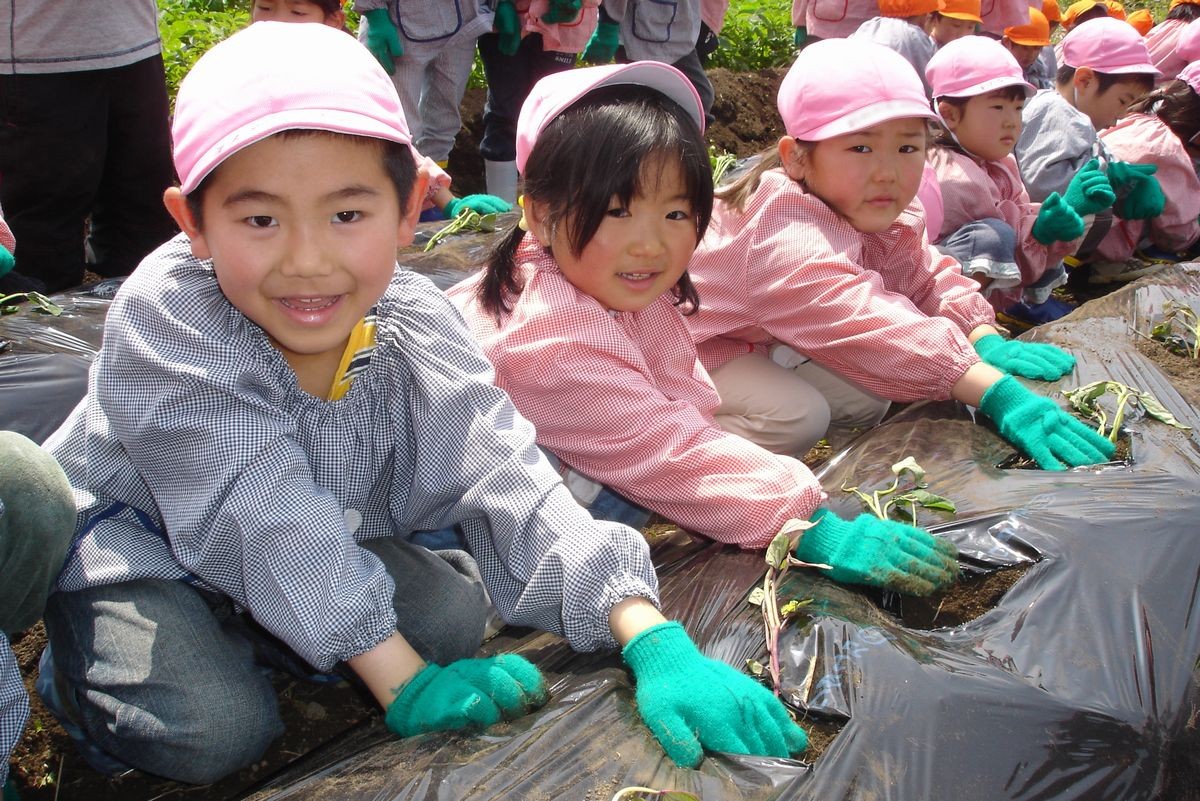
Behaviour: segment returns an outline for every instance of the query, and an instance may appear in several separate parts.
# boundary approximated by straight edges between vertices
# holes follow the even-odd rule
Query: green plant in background
[[[25,301],[33,303],[32,311],[53,316],[59,316],[63,313],[63,309],[52,301],[46,296],[37,292],[26,292],[0,296],[0,315],[13,314],[20,310],[19,304]]]
[[[718,152],[714,145],[709,145],[709,155],[712,172],[714,186],[718,186],[724,176],[728,171],[736,163],[737,157],[729,152],[722,150]]]
[[[162,39],[163,57],[169,96],[173,105],[179,84],[196,60],[214,45],[248,24],[250,3],[243,0],[158,0],[160,35]]]
[[[790,10],[790,4],[776,0],[734,0],[730,4],[720,36],[719,48],[708,58],[706,67],[721,67],[740,73],[790,65],[795,56]]]
[[[793,556],[798,537],[794,536],[815,525],[811,522],[792,519],[773,539],[764,556],[768,566],[762,585],[751,592],[747,599],[748,603],[760,606],[764,624],[765,643],[768,653],[768,666],[764,667],[754,659],[747,659],[747,668],[754,676],[761,677],[766,671],[776,696],[780,696],[781,672],[778,656],[778,639],[784,622],[810,603],[812,599],[794,599],[779,607],[777,586],[791,566],[799,566],[831,569],[829,565],[807,563]],[[816,667],[810,663],[810,670]]]
[[[1200,322],[1194,309],[1187,305],[1168,299],[1163,306],[1164,320],[1151,329],[1151,337],[1165,343],[1169,348],[1182,350],[1194,360],[1200,359]],[[1176,323],[1184,330],[1184,334],[1175,334],[1174,330]],[[1190,342],[1185,334],[1190,334]]]
[[[841,486],[842,491],[855,494],[869,511],[881,520],[890,519],[893,511],[906,522],[917,525],[918,507],[950,512],[956,512],[956,505],[951,501],[928,491],[924,469],[910,456],[891,466],[894,479],[890,486],[868,493],[857,487]],[[905,489],[901,489],[902,482],[910,485]]]
[[[1192,428],[1181,423],[1150,393],[1112,380],[1104,380],[1090,383],[1073,390],[1061,390],[1064,396],[1074,410],[1085,417],[1098,422],[1097,432],[1115,443],[1127,411],[1130,407],[1140,407],[1144,414],[1163,423],[1185,430]],[[1110,393],[1115,397],[1115,407],[1110,424],[1109,412],[1099,401]]]

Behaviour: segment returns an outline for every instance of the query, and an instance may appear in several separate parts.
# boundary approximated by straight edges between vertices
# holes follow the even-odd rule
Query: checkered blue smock
[[[377,306],[377,348],[345,397],[328,403],[302,391],[292,370],[261,329],[232,306],[221,293],[210,262],[195,260],[182,234],[151,253],[121,288],[106,319],[103,346],[90,373],[88,395],[46,446],[61,462],[75,490],[79,512],[75,541],[57,585],[62,592],[145,577],[181,580],[226,594],[319,670],[371,649],[395,631],[391,580],[376,557],[354,542],[460,523],[494,603],[507,621],[560,633],[579,651],[616,646],[606,622],[610,608],[626,596],[656,599],[657,582],[644,539],[629,527],[593,521],[574,501],[534,445],[534,432],[500,389],[454,306],[427,279],[400,270]]]
[[[7,780],[9,772],[9,758],[14,747],[23,733],[29,714],[29,698],[22,681],[17,660],[4,633],[0,631],[0,748],[2,752],[0,762],[0,786]]]

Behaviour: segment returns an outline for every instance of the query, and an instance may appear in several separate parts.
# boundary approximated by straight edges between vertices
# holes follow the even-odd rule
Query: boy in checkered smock
[[[905,59],[879,44],[852,40],[823,40],[803,50],[784,79],[777,98],[787,134],[746,176],[719,193],[711,224],[689,267],[701,300],[700,311],[686,320],[720,396],[723,427],[750,439],[771,442],[780,430],[800,428],[800,443],[822,436],[832,410],[841,422],[868,426],[880,418],[888,400],[954,399],[976,406],[996,423],[1001,435],[1051,470],[1109,459],[1114,446],[1049,400],[1028,391],[1011,373],[1051,381],[1073,371],[1075,358],[1053,346],[1003,340],[994,327],[994,312],[956,261],[929,246],[919,206],[913,203],[925,164],[926,120],[934,117],[919,79]]]
[[[663,643],[656,577],[643,536],[627,526],[596,522],[579,507],[534,444],[534,430],[513,408],[450,302],[425,278],[395,269],[395,250],[410,242],[423,189],[395,88],[365,48],[327,26],[262,22],[239,32],[203,55],[180,87],[174,123],[175,159],[182,183],[163,198],[184,232],[148,257],[115,297],[84,401],[47,444],[71,480],[78,507],[75,541],[45,615],[49,644],[38,688],[94,766],[113,772],[127,766],[181,781],[206,784],[256,761],[282,728],[275,695],[261,661],[325,673],[342,665],[386,708],[386,724],[398,736],[487,725],[522,715],[546,701],[546,685],[536,667],[515,654],[477,659],[491,600],[506,621],[560,633],[578,650],[624,647],[641,692],[655,694],[650,723],[714,671],[696,651],[689,662]],[[777,756],[795,750],[796,729],[781,708],[762,715],[757,740]],[[470,551],[433,552],[409,542],[414,532],[458,526]],[[698,724],[705,747],[730,751],[730,737]]]

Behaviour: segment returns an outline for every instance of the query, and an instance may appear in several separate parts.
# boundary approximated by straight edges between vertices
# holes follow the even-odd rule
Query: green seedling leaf
[[[62,307],[56,304],[43,294],[36,292],[28,292],[28,297],[37,307],[36,311],[54,316],[60,316],[63,311]]]
[[[747,603],[756,606],[761,606],[765,597],[765,591],[762,586],[758,586],[750,592],[747,598]]]
[[[1156,420],[1183,430],[1191,430],[1190,426],[1181,423],[1151,394],[1147,392],[1138,392],[1138,398],[1139,402],[1146,414]]]
[[[756,677],[761,677],[765,671],[765,667],[758,661],[752,658],[748,658],[746,661],[746,666],[749,673]]]
[[[656,790],[652,788],[640,787],[626,787],[617,792],[613,797],[611,801],[701,801],[698,797],[688,792],[676,790]]]
[[[924,481],[925,471],[916,461],[914,457],[909,456],[897,463],[892,465],[891,470],[893,474],[899,478],[906,473],[910,475],[914,483],[918,486],[924,486]]]
[[[931,493],[924,489],[919,488],[906,493],[903,497],[921,505],[926,508],[942,511],[952,512],[956,512],[956,505],[950,500],[944,497]]]
[[[791,549],[792,542],[790,536],[785,533],[780,533],[775,536],[767,549],[765,556],[766,562],[773,568],[780,569],[787,564],[787,560]]]
[[[43,294],[38,292],[23,292],[6,295],[0,298],[0,314],[11,314],[21,310],[18,304],[27,300],[34,305],[33,311],[59,317],[64,310]]]
[[[785,618],[789,617],[804,607],[812,603],[813,598],[807,599],[794,599],[784,604],[779,610],[781,618]]]

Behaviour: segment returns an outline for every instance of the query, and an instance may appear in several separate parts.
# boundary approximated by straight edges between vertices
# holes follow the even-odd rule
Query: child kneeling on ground
[[[277,700],[262,660],[328,672],[342,664],[373,693],[397,736],[485,725],[523,715],[547,701],[547,686],[536,667],[517,655],[476,658],[492,603],[507,622],[559,632],[579,651],[621,646],[636,681],[639,712],[675,760],[694,766],[705,749],[784,757],[805,749],[806,737],[771,692],[724,664],[702,656],[679,624],[666,621],[657,608],[657,581],[644,538],[629,526],[595,521],[579,507],[535,446],[533,428],[516,412],[447,297],[422,276],[396,269],[395,251],[411,241],[423,188],[395,88],[375,59],[354,40],[325,26],[262,22],[238,33],[204,54],[180,87],[174,122],[175,162],[182,183],[163,198],[184,232],[150,255],[114,298],[85,399],[48,444],[71,480],[79,507],[75,543],[45,614],[50,644],[39,689],[94,765],[110,772],[127,766],[181,781],[206,784],[254,762],[282,731]],[[431,552],[410,542],[414,532],[458,525],[470,551]]]

